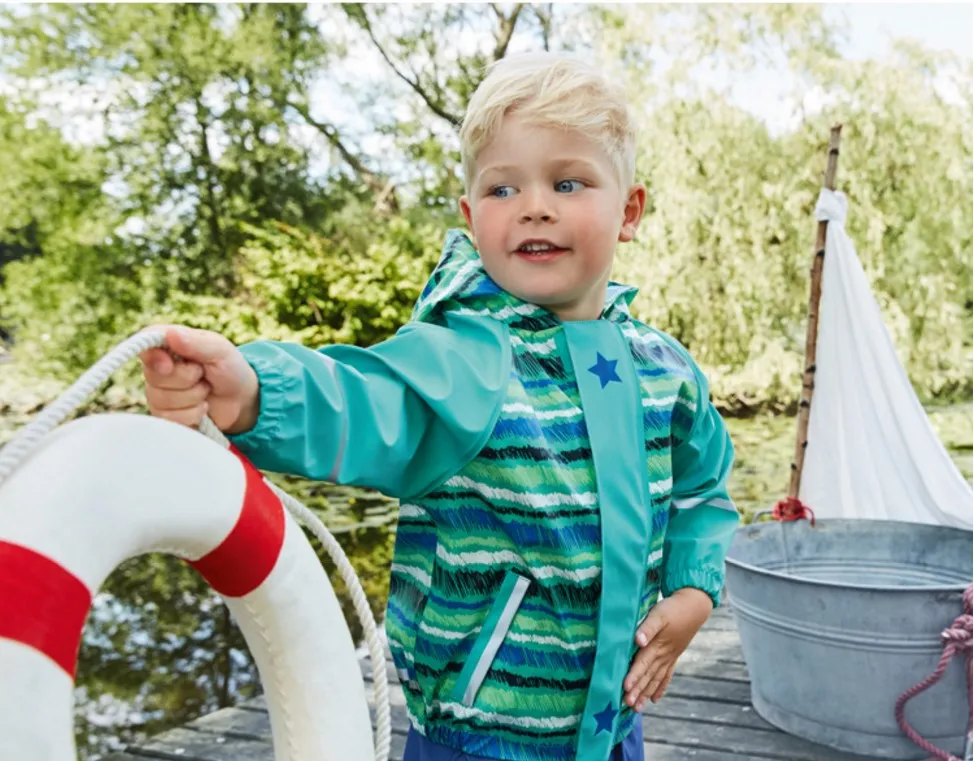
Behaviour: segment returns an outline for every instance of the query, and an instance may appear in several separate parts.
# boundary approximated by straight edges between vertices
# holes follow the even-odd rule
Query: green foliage
[[[407,319],[439,255],[443,239],[443,229],[428,223],[412,224],[402,215],[385,221],[370,219],[369,213],[349,207],[329,221],[329,232],[321,236],[281,224],[245,228],[251,237],[240,250],[237,292],[233,299],[174,292],[148,321],[178,322],[221,332],[240,344],[257,338],[298,341],[314,347],[330,343],[374,344],[393,334]]]
[[[24,256],[61,251],[76,245],[95,242],[104,229],[102,217],[105,213],[100,185],[100,157],[95,153],[68,146],[57,130],[44,123],[28,126],[28,115],[10,106],[0,97],[0,157],[4,170],[0,175],[0,196],[5,200],[0,207],[0,265]]]
[[[614,276],[641,287],[634,311],[685,342],[712,379],[715,396],[726,410],[789,409],[798,393],[815,222],[812,217],[832,122],[845,123],[838,186],[849,195],[852,236],[910,377],[922,397],[954,398],[971,392],[972,273],[971,74],[969,63],[902,44],[890,61],[847,60],[837,50],[841,30],[828,24],[817,6],[431,6],[165,5],[12,7],[0,13],[2,72],[20,86],[0,108],[0,187],[8,201],[0,213],[0,328],[16,335],[16,355],[37,369],[73,377],[119,340],[151,322],[172,321],[218,330],[238,342],[262,338],[369,345],[388,337],[405,321],[439,251],[445,228],[457,223],[455,203],[460,188],[456,125],[487,64],[510,51],[551,47],[597,55],[629,88],[642,119],[638,169],[650,200],[637,242],[622,249]],[[729,76],[768,61],[795,75],[802,109],[792,126],[775,131],[734,105]],[[70,145],[54,126],[74,117],[48,105],[70,88],[100,93],[81,115],[103,126],[99,138]],[[320,82],[340,88],[358,109],[353,121],[329,121],[320,105]],[[370,77],[346,62],[369,52],[385,66],[385,76]]]
[[[840,186],[848,195],[852,214],[847,226],[915,388],[924,396],[970,396],[972,359],[972,247],[974,180],[972,176],[972,94],[970,66],[937,57],[909,45],[899,45],[896,57],[888,64],[869,61],[835,70],[840,80],[831,88],[835,101],[820,118],[809,122],[793,142],[798,151],[818,143],[827,119],[845,123],[845,146],[839,176]],[[938,80],[952,78],[953,97],[941,94]]]
[[[120,340],[136,330],[133,316],[138,315],[144,297],[138,281],[126,276],[111,259],[105,258],[106,248],[78,248],[61,257],[50,255],[11,263],[5,267],[5,284],[0,296],[0,312],[16,329],[16,356],[33,366],[36,371],[57,375],[72,374],[88,367]]]
[[[744,412],[765,406],[791,408],[800,388],[811,265],[816,225],[813,212],[821,182],[831,124],[844,123],[837,187],[850,197],[848,228],[904,364],[920,397],[957,398],[971,393],[972,274],[971,75],[958,61],[905,46],[890,61],[848,61],[830,53],[821,35],[812,35],[805,46],[784,40],[780,46],[804,75],[802,95],[819,87],[828,94],[825,107],[782,134],[771,134],[763,123],[732,104],[726,92],[688,88],[683,80],[632,84],[634,102],[652,101],[652,116],[642,127],[638,174],[648,187],[647,212],[636,243],[622,251],[615,275],[642,287],[634,311],[684,341],[709,373],[715,396],[725,408]],[[954,75],[956,103],[938,93],[935,80]]]
[[[309,175],[309,147],[287,137],[294,124],[286,104],[307,102],[307,78],[328,55],[328,46],[306,19],[301,6],[271,5],[142,4],[115,8],[102,5],[46,6],[25,14],[9,11],[9,30],[5,36],[13,75],[43,83],[50,91],[59,92],[72,85],[101,87],[106,99],[95,113],[107,128],[99,153],[105,161],[104,178],[123,190],[115,205],[134,223],[128,239],[142,258],[168,266],[169,279],[158,282],[192,292],[229,294],[233,286],[233,258],[241,243],[240,222],[261,223],[270,218],[292,224],[316,224],[331,210],[328,193]]]

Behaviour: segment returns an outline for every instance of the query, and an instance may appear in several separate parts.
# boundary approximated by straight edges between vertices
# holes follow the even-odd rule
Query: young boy
[[[185,360],[176,364],[160,349],[144,354],[148,401],[154,414],[193,426],[205,412],[259,468],[379,489],[402,500],[385,627],[402,683],[411,725],[405,760],[632,761],[643,758],[639,713],[646,699],[661,699],[678,658],[719,600],[725,555],[739,517],[725,490],[734,450],[698,368],[677,341],[631,318],[628,307],[636,291],[608,282],[616,243],[633,240],[644,209],[645,189],[634,182],[634,123],[622,93],[595,70],[578,60],[547,54],[501,60],[473,95],[461,132],[466,193],[459,203],[472,236],[453,230],[409,321],[394,337],[374,347],[329,346],[316,351],[292,344],[259,341],[239,348],[214,333],[167,326],[170,347]]]

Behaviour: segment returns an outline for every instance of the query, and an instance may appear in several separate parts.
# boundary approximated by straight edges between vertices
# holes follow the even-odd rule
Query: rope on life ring
[[[271,491],[300,525],[305,526],[320,541],[339,572],[349,592],[353,606],[362,625],[370,656],[373,681],[373,696],[376,712],[375,756],[377,761],[387,761],[391,744],[391,720],[388,682],[383,644],[367,598],[353,567],[338,542],[319,519],[303,504],[266,479],[234,451],[243,462],[250,489],[252,476],[259,479],[258,488]],[[165,343],[162,331],[146,330],[129,337],[100,359],[60,396],[43,410],[0,450],[0,486],[38,448],[42,441],[113,374],[124,364],[150,348],[163,347]],[[204,417],[198,430],[225,449],[232,450],[229,441],[208,417]],[[18,557],[18,562],[32,562],[38,559],[24,552],[24,557]],[[74,677],[72,661],[69,676]],[[73,582],[66,579],[67,590]]]

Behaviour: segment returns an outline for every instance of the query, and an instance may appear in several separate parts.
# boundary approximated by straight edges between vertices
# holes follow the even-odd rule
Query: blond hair
[[[545,53],[530,53],[503,58],[493,64],[471,98],[460,131],[463,171],[467,190],[473,177],[476,158],[497,132],[505,115],[514,112],[531,124],[577,131],[601,145],[611,159],[622,187],[627,189],[635,180],[635,150],[636,134],[634,118],[623,90],[587,62],[563,54]]]

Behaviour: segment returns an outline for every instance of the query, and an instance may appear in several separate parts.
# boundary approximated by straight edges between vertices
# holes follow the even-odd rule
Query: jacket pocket
[[[452,696],[454,700],[468,707],[472,705],[501,645],[506,637],[514,617],[530,585],[530,579],[508,569],[496,599],[491,606],[484,624],[455,686]]]

